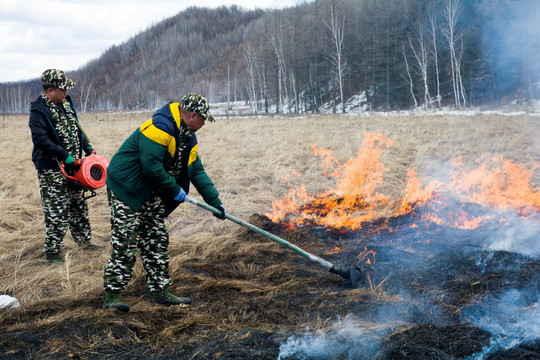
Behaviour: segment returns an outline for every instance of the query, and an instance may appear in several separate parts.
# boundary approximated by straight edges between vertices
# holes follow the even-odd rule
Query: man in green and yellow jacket
[[[145,269],[148,287],[157,303],[168,305],[191,304],[190,298],[174,296],[168,289],[172,282],[169,274],[168,233],[164,223],[165,218],[183,201],[192,183],[206,202],[221,211],[219,218],[225,219],[226,211],[211,180],[206,173],[196,151],[198,147],[195,132],[203,126],[206,120],[213,122],[214,118],[209,113],[209,105],[204,97],[194,93],[186,95],[179,103],[169,103],[155,112],[150,120],[145,122],[129,136],[113,157],[107,170],[106,182],[111,210],[112,253],[104,272],[105,308],[113,308],[125,312],[129,311],[129,306],[120,300],[120,295],[130,281],[138,249]]]

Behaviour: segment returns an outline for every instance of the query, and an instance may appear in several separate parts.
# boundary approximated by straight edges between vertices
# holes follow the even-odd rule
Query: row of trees
[[[385,110],[450,106],[457,108],[497,104],[513,97],[528,100],[538,97],[540,68],[534,60],[540,51],[540,38],[535,26],[540,7],[535,0],[374,0],[299,0],[294,7],[281,10],[261,10],[247,11],[235,6],[215,9],[191,8],[157,24],[119,45],[112,46],[99,58],[70,74],[79,84],[72,92],[82,110],[103,110],[155,108],[167,101],[176,100],[185,93],[195,91],[204,94],[213,102],[230,102],[242,100],[258,113],[340,112],[370,110]],[[28,91],[36,91],[37,82],[0,85],[0,107],[5,112],[28,111]],[[354,109],[350,103],[355,96],[363,100]]]
[[[532,99],[538,96],[538,83],[529,79],[540,80],[540,68],[520,67],[520,62],[540,50],[537,31],[530,32],[515,24],[530,24],[531,30],[535,28],[536,17],[527,13],[540,15],[538,7],[533,1],[494,1],[488,2],[460,0],[365,0],[361,1],[328,0],[301,4],[287,12],[276,12],[260,19],[242,46],[243,61],[247,70],[246,89],[242,94],[257,111],[267,111],[266,103],[275,104],[276,112],[320,111],[321,106],[330,104],[334,112],[345,112],[347,100],[360,93],[366,101],[360,105],[371,110],[388,110],[415,107],[429,108],[450,105],[456,108],[496,104],[514,94],[523,98]],[[504,49],[516,48],[510,44],[517,39],[530,43],[529,48],[537,49],[522,57],[506,53]],[[493,71],[493,64],[512,55],[518,69],[508,68],[498,72]],[[494,31],[503,34],[500,38],[489,37]],[[501,83],[512,83],[504,89],[497,85]]]

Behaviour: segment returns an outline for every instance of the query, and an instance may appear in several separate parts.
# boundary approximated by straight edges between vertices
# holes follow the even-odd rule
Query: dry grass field
[[[68,233],[65,239],[65,263],[47,266],[43,253],[44,227],[36,172],[31,161],[32,144],[26,116],[3,116],[0,138],[0,293],[15,297],[22,304],[16,309],[0,309],[0,358],[97,358],[134,359],[276,359],[284,342],[293,335],[331,328],[337,319],[352,318],[364,336],[377,338],[379,344],[390,333],[401,337],[414,321],[408,316],[403,321],[379,320],[373,314],[383,305],[399,304],[406,314],[409,305],[402,295],[386,287],[384,272],[370,288],[345,289],[338,278],[286,248],[231,222],[216,220],[210,213],[191,204],[182,204],[169,218],[172,288],[175,293],[192,297],[194,306],[166,308],[155,304],[147,297],[144,274],[139,258],[124,299],[133,309],[126,314],[103,310],[102,274],[110,253],[109,211],[105,189],[97,189],[98,196],[89,200],[93,241],[105,248],[95,253],[78,249]],[[456,158],[473,170],[484,158],[501,157],[530,171],[530,187],[538,198],[540,146],[540,117],[527,115],[478,115],[472,116],[448,115],[400,116],[322,116],[218,119],[199,130],[199,152],[206,170],[214,182],[229,213],[278,234],[320,257],[340,262],[344,259],[332,251],[339,243],[339,238],[328,236],[328,242],[322,240],[308,227],[288,231],[263,217],[272,213],[272,204],[303,183],[308,194],[322,193],[335,187],[335,179],[325,175],[320,156],[313,154],[312,147],[331,150],[333,158],[343,164],[356,157],[368,133],[380,133],[393,144],[384,147],[379,159],[386,171],[376,190],[390,199],[377,210],[374,221],[391,216],[406,193],[408,170],[413,168],[425,184]],[[82,114],[81,122],[99,155],[110,158],[129,134],[149,117],[150,113]],[[357,356],[341,354],[339,358],[375,358],[376,348]],[[193,188],[191,196],[201,199]],[[348,333],[347,340],[356,335]],[[452,304],[454,313],[458,305]]]

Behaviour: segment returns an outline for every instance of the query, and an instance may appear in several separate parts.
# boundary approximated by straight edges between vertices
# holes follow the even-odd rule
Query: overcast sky
[[[97,58],[112,45],[121,43],[155,23],[174,15],[190,6],[214,8],[223,5],[229,6],[235,4],[248,9],[258,8],[265,9],[290,7],[307,0],[198,0],[194,1],[180,0],[0,0],[0,82],[18,81],[39,78],[44,70],[50,68],[58,68],[67,71],[78,69],[89,61]]]

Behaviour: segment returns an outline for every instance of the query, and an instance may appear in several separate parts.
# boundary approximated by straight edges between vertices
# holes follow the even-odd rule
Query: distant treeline
[[[214,102],[244,101],[256,113],[287,113],[318,112],[324,104],[335,112],[346,112],[345,103],[355,97],[357,106],[365,110],[380,111],[447,106],[462,108],[531,101],[540,98],[540,36],[537,21],[540,16],[540,2],[533,0],[325,0],[299,1],[296,6],[280,10],[246,10],[237,6],[212,9],[192,7],[158,23],[121,44],[112,46],[97,59],[68,74],[78,85],[70,91],[81,111],[138,109],[153,109],[168,101],[177,100],[186,92],[200,92]],[[0,84],[0,110],[4,113],[25,113],[40,90],[39,79],[34,81]]]

